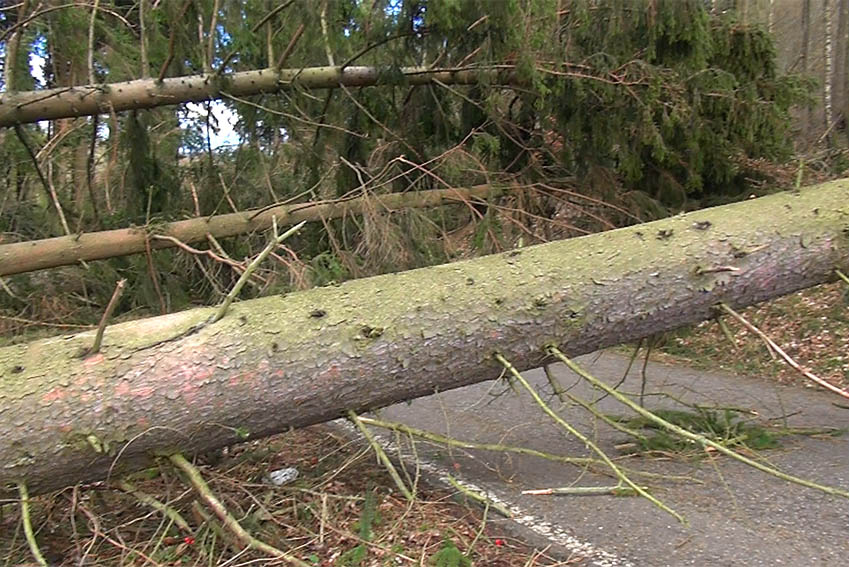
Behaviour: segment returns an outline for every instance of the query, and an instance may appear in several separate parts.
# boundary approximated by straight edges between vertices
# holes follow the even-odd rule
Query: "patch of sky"
[[[239,117],[226,105],[218,100],[210,103],[188,103],[184,105],[184,112],[180,113],[179,121],[183,130],[193,130],[200,135],[204,146],[206,146],[206,136],[209,135],[209,142],[212,149],[234,146],[240,144],[240,138],[235,129]],[[188,153],[192,152],[194,144],[189,144],[183,149]],[[207,134],[207,115],[209,111],[210,117],[209,122],[210,126]]]

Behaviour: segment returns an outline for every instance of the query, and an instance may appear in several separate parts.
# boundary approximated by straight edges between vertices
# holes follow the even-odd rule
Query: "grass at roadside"
[[[820,377],[837,386],[848,387],[848,311],[847,286],[840,282],[815,287],[742,310],[743,316],[767,335],[801,365]],[[783,383],[796,383],[817,387],[777,357],[773,357],[762,340],[748,331],[730,317],[723,317],[738,344],[734,347],[725,337],[716,321],[708,321],[671,333],[660,348],[654,350],[654,356],[664,361],[681,362],[701,369],[718,369],[740,374],[777,380]]]

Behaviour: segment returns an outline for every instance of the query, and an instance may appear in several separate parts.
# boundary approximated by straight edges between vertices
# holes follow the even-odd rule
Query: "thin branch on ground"
[[[716,317],[716,321],[724,336],[730,343],[732,345],[733,349],[737,350],[738,346],[737,342],[734,336],[728,326],[720,316]]]
[[[348,411],[348,418],[353,422],[372,447],[381,462],[385,467],[389,474],[401,493],[404,495],[407,500],[411,501],[415,500],[415,496],[405,484],[398,473],[395,467],[381,446],[374,437],[368,430],[359,416],[354,411]]]
[[[761,471],[786,481],[822,491],[834,495],[848,497],[848,492],[838,488],[826,486],[787,474],[748,458],[704,436],[687,430],[665,420],[637,404],[624,395],[609,386],[588,373],[554,346],[549,346],[547,351],[565,364],[577,374],[594,386],[608,393],[622,403],[643,417],[664,428],[684,438],[705,446],[709,446],[724,454]]]
[[[638,355],[643,344],[644,338],[640,338],[637,343],[633,351],[628,364],[624,373],[621,379],[614,385],[613,389],[618,389],[627,379],[633,365]],[[593,402],[597,403],[605,399],[609,395],[606,393]]]
[[[612,461],[605,452],[600,449],[593,441],[573,427],[550,408],[534,389],[511,363],[500,354],[496,353],[493,357],[503,365],[508,372],[527,390],[534,400],[541,408],[549,416],[559,425],[572,435],[581,441],[591,450],[597,454],[614,473],[618,479],[630,487],[637,493],[648,500],[661,509],[674,517],[683,524],[687,525],[686,519],[635,483],[623,472],[621,468]]]
[[[447,474],[446,477],[449,483],[458,491],[468,497],[482,504],[486,507],[490,507],[497,511],[504,516],[508,518],[513,517],[513,514],[504,506],[492,500],[485,495],[463,486],[454,478],[450,475]]]
[[[232,258],[220,256],[211,250],[202,250],[194,248],[171,236],[154,234],[150,238],[157,240],[164,240],[172,243],[177,247],[185,251],[195,255],[205,255],[216,261],[227,265],[240,272],[244,271],[244,267],[241,263],[231,259]]]
[[[833,385],[827,382],[801,366],[794,360],[768,336],[733,309],[724,303],[719,303],[718,308],[724,311],[732,316],[749,330],[758,336],[791,367],[810,380],[823,387],[845,398],[850,398],[850,392]]]
[[[22,482],[17,482],[17,486],[21,501],[20,500],[21,519],[23,524],[25,536],[32,555],[37,564],[42,567],[47,567],[47,563],[40,550],[33,530],[30,516],[29,499],[29,495],[26,483]]]
[[[543,369],[546,377],[555,394],[562,403],[566,403],[566,399],[580,406],[600,420],[617,430],[641,441],[646,441],[647,439],[645,435],[618,422],[596,408],[596,402],[590,402],[572,394],[567,390],[563,388],[558,380],[552,373],[549,365],[544,365]]]
[[[617,496],[634,495],[635,491],[631,488],[619,484],[615,486],[586,486],[564,487],[524,490],[520,493],[526,495],[575,495],[579,496],[594,495],[613,495]]]
[[[138,489],[128,481],[124,480],[119,480],[115,486],[121,490],[133,496],[139,501],[163,514],[182,530],[191,534],[192,530],[188,523],[176,509],[161,502],[152,496]]]
[[[389,422],[373,418],[358,416],[364,424],[400,432],[427,440],[433,443],[465,449],[523,454],[557,462],[572,464],[578,466],[586,466],[592,464],[604,464],[601,460],[585,457],[570,457],[553,454],[528,448],[497,444],[481,443],[460,440],[435,433],[411,427],[401,423]]]
[[[180,453],[169,456],[171,463],[181,471],[205,503],[232,534],[245,546],[273,557],[279,558],[299,567],[311,567],[309,564],[269,544],[255,538],[243,528],[216,497],[203,479],[198,469],[193,465]]]

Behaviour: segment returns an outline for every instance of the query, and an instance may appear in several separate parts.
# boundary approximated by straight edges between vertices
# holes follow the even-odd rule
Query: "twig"
[[[850,285],[850,280],[847,275],[846,275],[842,272],[836,268],[835,272],[838,277],[846,284]]]
[[[731,315],[749,330],[758,336],[774,351],[784,359],[787,364],[799,372],[804,376],[823,387],[845,398],[850,398],[850,393],[827,382],[804,368],[797,363],[763,332],[730,307],[724,303],[719,303],[718,307],[727,313]]]
[[[226,297],[215,314],[210,319],[207,323],[211,324],[216,322],[223,318],[232,302],[238,295],[242,288],[256,269],[274,249],[289,237],[299,231],[306,224],[306,220],[292,227],[283,234],[272,239],[262,252],[249,264],[236,283]]]
[[[167,57],[165,59],[160,69],[158,78],[158,82],[162,83],[168,68],[174,57],[175,37],[178,26],[172,26],[169,37]],[[191,4],[193,0],[185,0],[176,21],[182,22],[188,8]]]
[[[277,60],[276,67],[279,71],[280,70],[289,56],[292,52],[305,29],[305,23],[300,23],[284,51]]]
[[[282,3],[270,11],[263,17],[253,26],[251,30],[252,34],[255,34],[260,28],[264,24],[281,11],[285,9],[291,5],[295,0],[289,0]]]
[[[647,339],[646,346],[646,351],[641,371],[641,382],[639,398],[640,405],[643,406],[647,381],[647,375],[646,373],[648,364],[652,349],[656,342],[656,337],[652,336]]]
[[[485,505],[485,507],[491,507],[507,518],[513,517],[513,514],[504,506],[492,500],[485,495],[463,486],[455,479],[451,475],[447,474],[446,477],[448,481],[453,487],[466,496],[476,501]]]
[[[402,480],[396,469],[383,449],[364,425],[359,416],[354,411],[348,410],[348,418],[354,423],[372,447],[379,459],[385,467],[396,485],[407,500],[411,501],[415,500],[415,497]]]
[[[422,32],[401,32],[386,37],[372,44],[368,45],[352,56],[340,65],[340,70],[343,70],[355,61],[370,51],[384,44],[399,38],[416,35],[425,35],[427,31]]]
[[[573,427],[551,409],[512,364],[500,354],[496,353],[493,357],[504,366],[508,371],[529,393],[542,410],[569,433],[584,443],[584,445],[596,453],[614,473],[618,479],[633,489],[637,493],[677,519],[681,523],[687,525],[686,519],[636,484],[609,458],[607,454],[603,451],[591,440]]]
[[[733,349],[737,350],[738,346],[734,336],[728,326],[725,322],[721,317],[717,317],[716,321],[722,332],[724,336],[732,345]]]
[[[146,258],[146,262],[153,286],[158,298],[160,305],[160,310],[162,315],[167,314],[167,308],[165,300],[163,296],[161,287],[159,283],[159,279],[153,261],[153,255],[149,236],[146,236],[145,240]],[[151,194],[149,191],[149,197]]]
[[[373,418],[358,416],[363,423],[377,427],[397,431],[436,443],[466,449],[523,454],[553,461],[583,466],[602,463],[599,460],[585,457],[569,457],[557,455],[524,447],[518,447],[498,444],[480,443],[460,440],[435,433],[411,427],[401,423],[385,421]]]
[[[98,353],[100,349],[105,329],[112,314],[122,294],[126,284],[126,279],[120,279],[117,283],[113,293],[101,318],[98,327],[93,345],[86,354],[88,356]]]
[[[216,497],[203,479],[198,469],[187,460],[179,452],[168,457],[173,465],[183,472],[187,479],[202,499],[230,532],[238,539],[241,544],[271,556],[279,558],[299,567],[311,567],[307,563],[269,544],[257,539],[245,530]]]
[[[19,140],[26,150],[32,161],[37,174],[42,183],[44,189],[48,196],[54,204],[60,219],[60,221],[67,235],[71,234],[63,209],[62,205],[59,200],[58,196],[44,175],[38,162],[38,158],[29,143],[23,128],[19,123],[14,126],[15,132]]]
[[[125,480],[120,480],[115,484],[119,489],[130,494],[143,503],[158,511],[167,517],[184,532],[192,533],[192,530],[188,523],[176,509],[163,503],[146,493],[137,489],[134,485]]]
[[[709,446],[724,454],[761,471],[786,481],[823,491],[829,494],[848,497],[848,492],[837,488],[822,485],[793,476],[762,464],[746,457],[704,436],[691,432],[665,420],[635,403],[622,394],[596,378],[584,370],[555,347],[551,345],[546,351],[560,360],[576,373],[596,387],[605,391],[643,417],[672,432],[686,439],[699,443],[704,446]]]
[[[243,268],[242,264],[228,257],[220,256],[211,250],[202,250],[194,248],[174,237],[166,235],[159,235],[155,234],[150,237],[157,240],[162,240],[170,242],[179,248],[194,255],[205,255],[218,262],[228,265],[238,271],[241,271]]]
[[[88,37],[88,51],[87,56],[89,80],[89,84],[94,84],[95,80],[93,56],[94,50],[94,32],[95,22],[100,0],[94,0],[89,24]]]
[[[631,495],[636,494],[632,488],[623,486],[618,484],[617,486],[587,486],[565,487],[524,490],[520,494],[529,495],[600,495],[611,494],[616,496]]]
[[[567,390],[563,388],[557,379],[552,373],[548,365],[544,365],[543,369],[546,377],[555,394],[562,403],[566,403],[566,399],[580,406],[597,418],[601,420],[613,428],[639,440],[645,442],[647,439],[643,434],[624,425],[613,419],[596,408],[596,402],[590,402],[572,394]]]
[[[28,490],[26,484],[22,481],[18,481],[17,486],[21,501],[21,517],[24,529],[25,536],[32,555],[38,565],[42,567],[47,567],[48,564],[41,553],[33,531],[30,515]]]
[[[614,385],[614,389],[618,389],[626,380],[637,357],[639,353],[644,340],[644,338],[640,338],[637,343],[633,351],[628,364],[624,373],[621,379]],[[606,393],[593,402],[597,403],[605,399],[609,395]]]

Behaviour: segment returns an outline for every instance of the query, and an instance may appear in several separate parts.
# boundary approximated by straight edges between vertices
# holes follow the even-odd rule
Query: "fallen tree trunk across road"
[[[16,481],[25,481],[34,495],[79,482],[99,480],[149,466],[156,455],[207,450],[339,417],[349,410],[359,411],[499,377],[503,367],[492,359],[497,351],[522,371],[544,363],[544,346],[554,344],[570,357],[709,318],[720,301],[738,308],[834,279],[836,269],[846,270],[848,255],[847,181],[837,181],[806,189],[699,211],[641,225],[445,265],[347,282],[343,285],[236,303],[222,320],[186,334],[209,317],[213,309],[200,309],[108,327],[100,354],[80,358],[93,339],[93,332],[54,338],[0,349],[0,463],[0,494],[9,494]]]
[[[501,195],[510,190],[486,185],[470,187],[364,196],[347,199],[281,205],[255,210],[178,221],[157,226],[120,229],[0,245],[0,276],[23,273],[77,263],[145,252],[148,248],[157,249],[176,247],[174,240],[187,244],[205,240],[209,234],[218,239],[271,228],[275,219],[280,227],[291,226],[303,221],[319,221],[359,214],[369,209],[388,211],[409,208],[424,208],[480,200]]]

